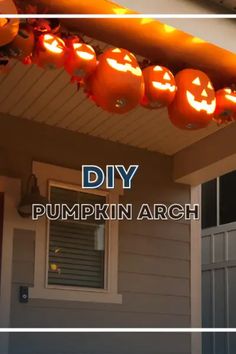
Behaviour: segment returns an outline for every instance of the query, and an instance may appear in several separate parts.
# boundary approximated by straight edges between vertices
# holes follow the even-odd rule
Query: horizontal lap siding
[[[60,335],[54,334],[17,334],[11,335],[18,347],[17,354],[32,354],[32,352],[26,348],[34,348],[33,354],[51,353],[54,354],[117,354],[189,354],[188,349],[183,350],[184,345],[187,349],[190,345],[190,336],[186,334],[119,334],[66,334]],[[67,348],[64,350],[64,342],[68,343]],[[25,350],[21,350],[23,343]]]
[[[32,252],[33,248],[28,245],[34,242],[34,234],[28,235],[23,231],[14,237],[17,243],[14,266],[14,279],[12,300],[13,304],[12,325],[16,327],[56,327],[123,327],[189,327],[190,316],[189,271],[189,262],[188,243],[184,241],[166,240],[148,236],[143,240],[144,236],[136,235],[127,236],[127,244],[125,235],[121,235],[120,239],[119,262],[119,291],[123,296],[123,305],[81,303],[77,302],[32,300],[26,305],[19,304],[16,299],[18,286],[23,282],[31,286],[33,280],[31,255],[27,260],[23,251],[25,248]],[[35,354],[39,354],[43,352],[47,354],[105,354],[115,354],[126,353],[127,348],[122,346],[120,340],[115,343],[109,334],[106,338],[106,342],[99,341],[99,349],[88,342],[81,339],[77,352],[64,334],[62,344],[60,336],[56,337],[53,349],[49,348],[53,339],[48,337],[49,346],[38,341],[38,337],[33,335],[29,342],[29,348],[33,349]],[[133,352],[149,354],[189,354],[189,336],[185,335],[180,342],[178,337],[160,337],[160,341],[156,341],[157,334],[153,334],[151,338],[143,338],[141,346],[137,341],[140,334],[135,337],[129,336],[125,339],[125,334],[121,337]],[[24,346],[24,339],[20,336],[12,336],[11,354],[31,354],[30,350],[25,347],[22,353],[17,350]],[[176,251],[172,258],[168,254],[168,249],[172,252]],[[135,245],[135,251],[131,248],[132,240]],[[150,349],[144,352],[143,345]],[[23,258],[20,262],[21,254]],[[44,343],[48,343],[45,338]]]
[[[141,221],[133,220],[119,222],[119,272],[118,281],[119,293],[123,295],[123,301],[121,305],[63,301],[30,300],[28,304],[20,304],[18,300],[18,290],[20,285],[32,286],[34,270],[34,232],[16,229],[14,239],[11,326],[18,327],[184,327],[190,326],[190,229],[189,224],[183,222],[163,221]],[[5,169],[11,174],[26,177],[30,172],[32,158],[38,160],[71,168],[81,169],[81,164],[97,164],[103,167],[107,164],[139,164],[140,167],[133,181],[133,189],[125,191],[121,199],[121,203],[132,203],[137,211],[141,203],[163,202],[168,203],[177,202],[181,203],[189,202],[189,189],[185,186],[173,183],[171,176],[171,159],[162,155],[149,153],[144,151],[83,136],[47,127],[32,124],[27,128],[29,122],[21,122],[25,127],[21,132],[21,125],[14,121],[14,127],[9,123],[9,131],[15,138],[15,149],[18,145],[17,141],[19,134],[26,134],[34,138],[31,143],[21,139],[19,152],[11,151],[12,145],[5,146],[9,159]],[[109,335],[97,337],[93,342],[92,335],[85,337],[76,334],[72,343],[66,335],[53,337],[45,334],[43,342],[38,336],[12,336],[10,354],[121,354],[131,353],[160,354],[190,354],[190,335],[144,336]],[[80,344],[76,347],[76,338],[81,338]],[[27,339],[27,346],[23,345]],[[75,150],[82,153],[74,153]]]

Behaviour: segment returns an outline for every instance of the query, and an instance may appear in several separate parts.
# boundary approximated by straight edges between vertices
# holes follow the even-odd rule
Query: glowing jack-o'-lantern
[[[125,113],[136,107],[139,103],[144,93],[144,85],[142,72],[134,55],[125,49],[115,48],[117,49],[109,49],[101,55],[96,69],[94,73],[88,81],[88,90],[91,96],[96,103],[98,105],[106,111],[117,113]]]
[[[9,51],[9,56],[11,57],[15,57],[19,60],[22,60],[32,54],[34,46],[35,40],[33,29],[28,25],[24,23],[23,22],[20,26],[19,32],[12,42],[7,46],[7,50]]]
[[[158,66],[151,66],[143,69],[143,74],[145,86],[145,93],[141,103],[145,107],[151,109],[164,107],[169,105],[173,100],[175,96],[176,90],[175,78],[174,77],[170,70],[164,67]]]
[[[18,32],[19,28],[19,19],[15,18],[10,19],[8,18],[1,18],[0,21],[0,47],[5,45],[9,43],[14,39]],[[11,0],[1,0],[0,3],[0,14],[17,14],[17,10],[15,5],[13,1]]]
[[[221,89],[216,92],[216,108],[214,116],[214,120],[219,124],[221,124],[229,122],[233,120],[236,120],[236,91],[235,91],[230,88],[223,88],[225,89]]]
[[[72,77],[78,81],[80,81],[88,77],[96,68],[97,61],[96,58],[96,54],[94,50],[91,46],[84,43],[80,43],[79,40],[73,40],[67,42],[67,57],[65,63],[65,69]]]
[[[168,108],[170,119],[175,126],[184,129],[194,130],[206,127],[210,122],[213,116],[216,106],[216,100],[214,88],[208,76],[202,71],[191,69],[186,69],[179,72],[175,77],[177,88],[177,90],[175,98]]]
[[[39,37],[33,58],[33,62],[37,64],[39,66],[44,68],[53,69],[59,68],[63,66],[64,65],[65,57],[65,44],[63,40],[59,37],[55,35],[51,34],[44,34]]]

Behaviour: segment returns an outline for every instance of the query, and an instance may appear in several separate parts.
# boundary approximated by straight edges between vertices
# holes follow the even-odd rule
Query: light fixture
[[[44,205],[48,203],[48,202],[47,198],[41,195],[40,192],[38,185],[36,176],[33,174],[31,174],[27,182],[26,192],[23,196],[18,206],[17,210],[20,216],[23,217],[28,217],[32,215],[32,205],[35,204],[42,204]]]

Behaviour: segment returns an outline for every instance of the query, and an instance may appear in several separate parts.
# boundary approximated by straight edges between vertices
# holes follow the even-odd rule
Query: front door
[[[236,221],[236,171],[228,174],[206,183],[202,187],[202,286],[202,309],[203,327],[224,328],[230,327],[235,329],[236,325]],[[227,333],[215,333],[213,334],[203,334],[203,354],[236,354],[236,335]]]

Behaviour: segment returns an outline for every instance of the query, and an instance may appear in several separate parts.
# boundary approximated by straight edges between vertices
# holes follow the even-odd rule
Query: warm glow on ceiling
[[[122,15],[127,13],[128,11],[128,9],[122,8],[113,8],[114,13],[116,13],[118,15]]]
[[[202,39],[197,37],[193,37],[192,40],[192,42],[197,44],[206,43],[206,41]]]
[[[141,25],[150,24],[148,23],[154,22],[154,19],[148,18],[145,18],[141,19]]]
[[[177,30],[176,29],[176,28],[173,27],[169,25],[165,24],[164,25],[164,31],[167,33],[171,33]]]

